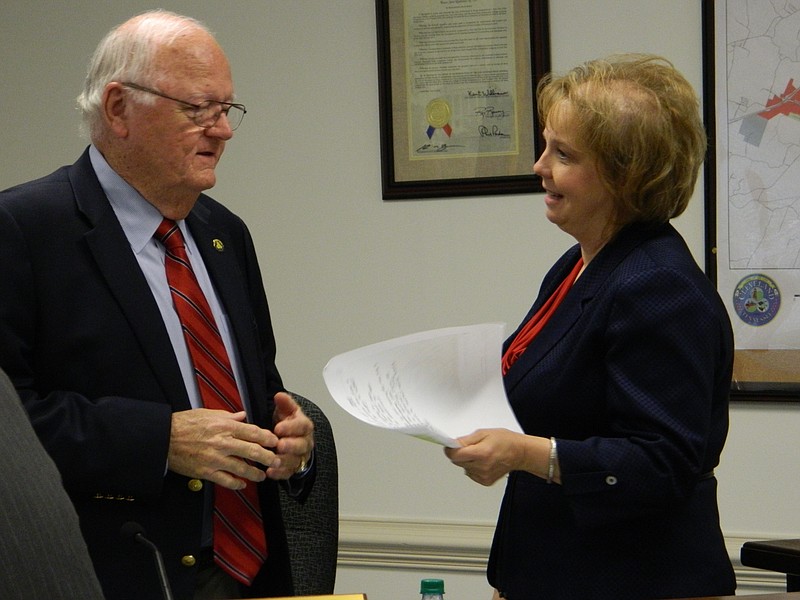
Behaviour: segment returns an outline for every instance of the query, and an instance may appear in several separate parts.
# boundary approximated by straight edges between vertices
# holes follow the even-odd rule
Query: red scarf
[[[524,353],[528,346],[545,325],[561,303],[574,283],[583,265],[582,257],[580,257],[572,270],[548,299],[523,327],[508,348],[502,359],[502,371],[504,376],[517,359]]]

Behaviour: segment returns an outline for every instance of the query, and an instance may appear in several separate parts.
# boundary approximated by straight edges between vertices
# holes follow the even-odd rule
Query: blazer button
[[[617,485],[618,481],[616,477],[612,475],[608,475],[605,479],[606,484],[610,486]]]
[[[195,492],[201,491],[203,488],[203,482],[198,479],[190,479],[187,485],[190,491]]]
[[[196,558],[192,555],[186,555],[181,558],[181,562],[183,566],[190,567],[191,567],[195,566],[196,562]]]

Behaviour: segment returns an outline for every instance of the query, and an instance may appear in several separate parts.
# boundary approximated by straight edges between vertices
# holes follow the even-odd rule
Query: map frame
[[[736,305],[736,294],[720,285],[720,279],[730,279],[734,270],[719,260],[721,247],[718,243],[728,244],[727,222],[718,218],[721,212],[727,215],[728,189],[718,184],[727,181],[728,169],[727,139],[718,144],[717,132],[727,133],[727,111],[717,111],[718,98],[727,98],[728,82],[728,69],[718,69],[719,64],[727,65],[727,50],[722,54],[719,41],[728,39],[727,23],[722,17],[733,2],[740,7],[749,0],[702,0],[702,9],[703,114],[709,141],[709,149],[704,167],[705,201],[705,271],[717,287],[730,313],[736,336],[736,345],[731,400],[765,402],[800,402],[800,337],[797,347],[773,347],[768,335],[756,336],[769,328],[770,324],[761,331],[758,322],[743,325],[736,311],[746,312]],[[763,296],[765,290],[779,294],[778,289],[772,289],[769,273],[764,277],[748,272],[740,281],[741,289],[753,289]],[[796,292],[788,297],[789,302],[800,298]]]

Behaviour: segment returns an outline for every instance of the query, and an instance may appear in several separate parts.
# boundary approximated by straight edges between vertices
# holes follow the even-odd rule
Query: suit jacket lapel
[[[86,152],[71,168],[69,176],[74,190],[78,209],[83,213],[91,225],[84,238],[101,274],[118,303],[140,344],[141,349],[148,361],[165,394],[177,410],[188,409],[190,405],[175,357],[157,305],[124,233],[98,181]]]
[[[266,398],[266,392],[261,374],[263,370],[256,360],[261,354],[251,310],[251,303],[246,290],[241,283],[245,278],[238,261],[234,241],[227,230],[220,229],[211,224],[209,207],[199,201],[186,220],[204,263],[229,320],[238,350],[241,367],[243,371],[251,401],[251,409],[258,411],[256,399]]]
[[[506,388],[509,393],[575,325],[582,313],[585,306],[592,299],[625,257],[645,239],[650,228],[634,225],[622,230],[612,241],[607,244],[585,269],[550,320],[537,336],[531,345],[520,357],[507,373],[505,380]],[[563,280],[567,275],[577,259],[579,251],[577,245],[566,254],[559,268],[552,271],[533,307],[523,323],[527,321]]]
[[[539,362],[573,325],[578,319],[582,311],[584,298],[590,298],[593,293],[586,285],[580,285],[586,275],[586,270],[573,286],[547,324],[539,333],[531,344],[509,370],[505,378],[506,389],[509,393]],[[579,253],[576,247],[568,253],[569,259],[561,262],[560,268],[553,270],[543,286],[539,296],[520,327],[522,327],[539,308],[551,295],[572,269],[578,257]]]

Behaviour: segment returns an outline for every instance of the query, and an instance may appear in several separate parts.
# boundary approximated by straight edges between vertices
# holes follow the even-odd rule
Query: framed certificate
[[[535,85],[550,68],[547,0],[376,0],[382,176],[383,199],[388,200],[453,196],[542,192],[541,183],[531,169],[543,144],[535,108]]]
[[[800,401],[800,164],[797,141],[800,137],[800,23],[792,14],[760,0],[703,0],[704,103],[706,125],[711,143],[706,165],[707,227],[707,269],[727,307],[734,329],[736,349],[732,398],[744,400]]]

